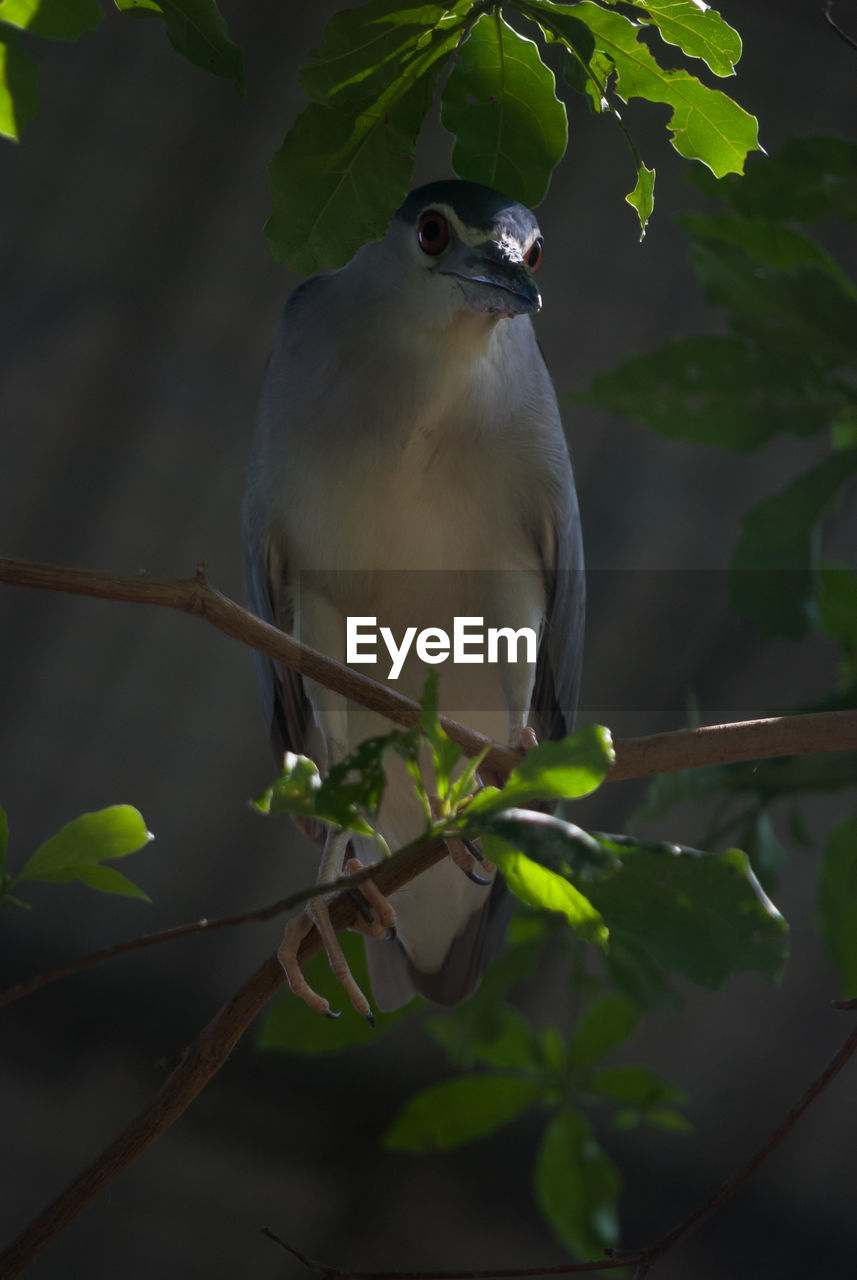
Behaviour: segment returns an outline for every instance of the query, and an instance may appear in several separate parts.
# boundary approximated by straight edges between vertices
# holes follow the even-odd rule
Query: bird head
[[[541,308],[541,297],[533,276],[542,257],[542,238],[535,216],[528,208],[490,188],[466,181],[450,180],[432,183],[413,190],[397,212],[383,241],[374,250],[384,255],[388,283],[416,301],[425,320],[441,322],[459,312],[476,313],[491,321],[533,313]]]

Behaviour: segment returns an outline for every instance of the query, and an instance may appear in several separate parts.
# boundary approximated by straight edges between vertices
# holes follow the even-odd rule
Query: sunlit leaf
[[[633,6],[646,11],[647,16],[641,15],[640,20],[656,25],[663,40],[682,49],[686,55],[702,59],[717,76],[725,77],[734,74],[734,68],[743,53],[740,35],[722,19],[719,14],[707,5],[693,0],[628,0]]]
[[[494,1132],[516,1118],[539,1100],[543,1092],[542,1086],[529,1080],[485,1074],[473,1074],[460,1077],[429,1087],[408,1100],[384,1136],[384,1145],[391,1149],[417,1151],[457,1147]]]
[[[539,864],[497,838],[486,836],[482,844],[486,854],[501,870],[511,891],[529,906],[562,914],[568,922],[583,938],[603,945],[607,935],[601,916],[588,899],[569,880]]]
[[[523,759],[512,771],[502,791],[488,787],[476,796],[467,808],[467,817],[497,812],[512,807],[520,807],[538,801],[551,801],[584,796],[595,790],[600,785],[613,763],[615,756],[609,731],[601,726],[591,725],[580,728],[573,736],[557,741],[547,741],[527,752]]]
[[[97,0],[0,0],[0,21],[29,31],[35,35],[48,38],[73,40],[97,26],[101,20],[102,10]]]
[[[0,134],[15,140],[19,139],[22,130],[38,113],[38,66],[22,49],[14,33],[9,29],[0,28]]]
[[[758,149],[757,121],[723,93],[710,89],[686,71],[662,69],[644,44],[638,40],[639,28],[621,14],[603,8],[589,0],[572,6],[557,6],[558,10],[585,22],[595,34],[596,48],[610,55],[616,71],[615,91],[623,101],[638,97],[671,106],[672,114],[668,127],[672,133],[672,144],[684,157],[700,160],[718,176],[731,172],[742,173],[747,152]]]
[[[105,860],[126,856],[137,851],[153,839],[138,811],[129,805],[116,805],[98,811],[79,815],[41,845],[12,880],[13,885],[25,880],[63,883],[77,880],[104,891],[136,896],[149,900],[145,894],[119,873],[97,865]]]
[[[644,239],[647,223],[652,214],[654,206],[654,186],[656,174],[655,169],[649,169],[641,162],[637,170],[637,181],[632,191],[625,197],[627,202],[635,209],[638,215],[641,230],[640,239]]]

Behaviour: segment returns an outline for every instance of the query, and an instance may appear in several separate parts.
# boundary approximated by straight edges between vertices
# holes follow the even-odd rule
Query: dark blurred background
[[[337,5],[221,2],[233,36],[244,50],[248,98],[177,57],[158,22],[132,23],[111,9],[101,28],[73,45],[41,43],[41,111],[20,144],[0,148],[1,358],[0,548],[4,554],[107,570],[186,576],[204,559],[213,585],[240,599],[240,509],[245,457],[272,326],[296,279],[272,261],[261,229],[269,211],[267,164],[302,103],[295,73]],[[313,878],[316,858],[288,827],[257,818],[246,805],[272,774],[249,652],[205,625],[171,612],[2,587],[0,593],[0,798],[9,815],[13,869],[48,835],[77,813],[123,800],[139,806],[158,840],[124,866],[154,899],[152,907],[70,886],[27,886],[32,913],[8,909],[0,922],[2,985],[88,950],[185,920],[252,909]],[[408,1022],[369,1050],[321,1060],[258,1054],[249,1037],[191,1110],[33,1264],[32,1277],[296,1276],[301,1268],[259,1233],[263,1223],[315,1256],[357,1268],[479,1267],[563,1261],[528,1190],[539,1117],[447,1158],[385,1154],[376,1139],[405,1097],[448,1070],[417,1025]],[[566,404],[592,577],[582,720],[604,720],[621,736],[681,726],[692,691],[707,722],[760,715],[829,686],[831,655],[822,647],[762,644],[730,617],[726,566],[744,509],[816,457],[817,442],[786,440],[747,457],[658,438],[637,425]],[[104,1146],[157,1088],[184,1045],[280,939],[280,921],[154,948],[69,979],[3,1011],[0,1068],[3,1136],[2,1237],[8,1240]],[[748,976],[716,995],[688,988],[684,1014],[648,1018],[630,1053],[690,1091],[690,1138],[643,1130],[603,1137],[626,1178],[621,1205],[628,1244],[649,1242],[684,1216],[761,1140],[846,1035],[845,1016],[829,1010],[837,981],[814,931],[816,860],[802,851],[786,873],[777,901],[793,925],[793,956],[781,989]],[[572,104],[569,152],[539,213],[546,241],[539,334],[560,395],[584,388],[595,373],[670,337],[715,329],[719,320],[703,303],[672,213],[701,203],[665,138],[666,109],[636,103],[624,113],[658,176],[656,213],[642,246],[624,196],[634,179],[623,140],[609,121],[592,119],[581,99]],[[658,1279],[851,1276],[857,1268],[853,1194],[857,1172],[857,1067],[852,1064],[773,1159],[719,1215],[657,1268]],[[825,24],[818,0],[747,0],[722,6],[746,41],[738,80],[722,86],[760,118],[762,145],[775,151],[791,133],[853,132],[857,113],[857,56]],[[618,830],[643,789],[626,784],[607,787],[577,812],[590,825]],[[435,123],[420,148],[415,182],[448,175],[450,142]],[[822,833],[840,810],[828,799],[807,808]],[[833,227],[830,241],[848,268],[857,266],[854,245]],[[698,836],[693,812],[666,824],[677,840]],[[552,974],[530,997],[540,1017],[551,1010]],[[846,512],[834,532],[840,556],[855,525]],[[857,32],[857,5],[841,2],[835,15]]]

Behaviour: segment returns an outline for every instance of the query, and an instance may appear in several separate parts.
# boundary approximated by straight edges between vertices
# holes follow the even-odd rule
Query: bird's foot
[[[475,884],[487,886],[491,884],[494,870],[493,864],[487,862],[478,843],[472,840],[450,837],[445,839],[446,847],[453,862]],[[433,816],[437,820],[442,817],[441,802],[437,797],[430,797],[430,804]]]
[[[526,752],[538,746],[538,739],[535,732],[531,726],[525,725],[511,731],[509,739],[509,745],[512,750]]]
[[[341,985],[356,1011],[374,1027],[375,1019],[368,1000],[352,974],[330,919],[328,900],[322,896],[310,902],[302,912],[289,920],[277,954],[292,992],[316,1012],[335,1018],[340,1014],[331,1010],[329,1001],[313,989],[304,976],[298,958],[300,945],[313,927],[317,929],[334,977]],[[366,880],[357,891],[375,912],[369,919],[360,918],[354,929],[374,938],[387,938],[395,925],[395,911],[371,880]],[[363,869],[363,864],[352,858],[347,861],[345,869],[350,876]]]
[[[366,879],[352,893],[361,901],[357,920],[350,928],[369,937],[382,940],[387,938],[395,931],[396,919],[395,910],[388,899],[380,891],[372,879]],[[356,858],[349,858],[345,865],[345,874],[354,875],[377,863],[363,864]]]

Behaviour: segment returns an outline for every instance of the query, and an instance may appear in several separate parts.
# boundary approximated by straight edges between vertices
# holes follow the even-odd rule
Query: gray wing
[[[325,279],[317,276],[297,287],[286,303],[268,363],[251,453],[243,511],[243,556],[246,600],[250,609],[262,619],[291,634],[293,627],[293,612],[289,584],[288,550],[281,532],[273,533],[270,524],[270,496],[269,477],[274,443],[284,424],[282,415],[288,412],[287,389],[277,368],[290,334],[300,322],[300,312],[308,297]],[[314,719],[301,676],[255,651],[254,656],[262,707],[275,757],[280,763],[284,752],[307,753],[309,734]]]
[[[533,724],[539,740],[560,738],[573,732],[581,679],[585,615],[585,578],[581,521],[572,471],[569,463],[566,482],[563,486],[553,516],[552,545],[541,547],[546,586],[546,617],[538,658],[532,705]]]
[[[276,760],[280,763],[285,752],[306,753],[309,729],[313,720],[312,711],[305,693],[300,675],[289,669],[282,668],[272,659],[254,650],[254,660],[263,714]],[[292,617],[287,588],[287,562],[284,548],[278,548],[275,555],[265,535],[256,529],[252,507],[252,491],[248,491],[244,509],[243,554],[246,598],[249,609],[265,621],[287,632],[292,631]]]

